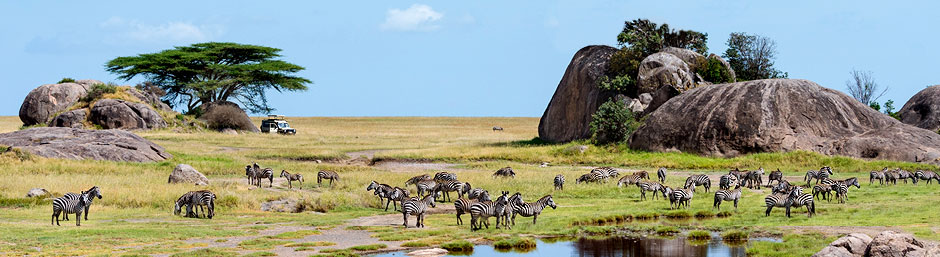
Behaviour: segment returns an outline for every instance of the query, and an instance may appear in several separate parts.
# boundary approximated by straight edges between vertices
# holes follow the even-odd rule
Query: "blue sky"
[[[871,70],[876,81],[891,88],[882,101],[894,99],[898,108],[920,89],[940,83],[937,61],[940,57],[937,46],[940,2],[851,1],[582,1],[283,1],[275,4],[265,1],[97,1],[93,4],[76,1],[1,1],[0,28],[0,115],[16,115],[23,98],[32,88],[67,77],[79,79],[90,78],[127,84],[104,70],[103,64],[112,58],[154,52],[180,45],[209,41],[222,41],[264,45],[283,49],[284,59],[308,68],[300,74],[314,81],[307,92],[269,95],[278,113],[293,116],[541,116],[574,52],[587,45],[602,44],[612,45],[625,20],[645,18],[677,28],[709,33],[709,52],[722,53],[729,33],[746,32],[768,36],[777,41],[779,53],[776,66],[794,78],[808,79],[842,91],[852,69]]]

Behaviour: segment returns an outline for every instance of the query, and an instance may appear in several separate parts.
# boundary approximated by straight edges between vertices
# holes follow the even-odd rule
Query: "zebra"
[[[850,178],[843,180],[838,180],[834,181],[837,183],[841,183],[847,185],[847,187],[854,186],[856,186],[859,190],[860,188],[860,186],[857,178],[855,177],[850,177]]]
[[[730,170],[728,174],[736,177],[738,181],[744,180],[746,176],[748,171],[746,170],[742,171],[737,168],[733,169],[735,170]]]
[[[752,171],[747,172],[743,181],[746,186],[753,189],[755,185],[759,188],[763,181],[762,182],[762,177],[764,173],[764,171],[762,167],[761,166],[758,170]]]
[[[892,184],[892,182],[895,186],[897,183],[896,184],[899,174],[894,170],[888,170],[884,172],[886,184]]]
[[[471,190],[468,192],[468,199],[473,199],[481,201],[491,201],[489,193],[485,190],[480,188],[476,188]]]
[[[703,174],[698,174],[700,175],[692,175],[687,178],[684,187],[689,187],[690,185],[699,186],[704,186],[706,194],[708,192],[711,184],[710,179],[707,175]]]
[[[442,193],[442,202],[446,202],[450,199],[449,192],[456,192],[459,194],[462,189],[464,185],[462,182],[454,180],[456,181],[438,182],[434,190]]]
[[[187,206],[187,212],[185,216],[188,217],[194,216],[190,214],[191,210],[191,204],[192,196],[195,192],[196,191],[191,191],[184,194],[177,199],[175,203],[174,210],[174,215],[180,215],[183,205]]]
[[[533,203],[525,203],[522,199],[521,194],[517,192],[509,201],[512,211],[511,224],[515,226],[515,217],[517,214],[523,217],[533,217],[533,225],[536,224],[537,218],[545,208],[547,206],[551,207],[556,210],[557,206],[553,200],[552,195],[548,195],[544,196]]]
[[[726,190],[738,185],[738,181],[736,176],[731,174],[725,174],[727,175],[722,175],[719,180],[719,189],[722,190]]]
[[[725,189],[716,191],[714,198],[713,208],[720,210],[720,205],[722,201],[734,201],[734,207],[736,212],[737,210],[738,203],[742,195],[742,190],[740,185],[736,185],[734,189],[732,190]]]
[[[587,173],[582,175],[576,180],[576,184],[579,184],[583,182],[588,183],[597,183],[604,182],[606,181],[608,177],[603,174],[597,173],[595,173],[591,172],[593,173]]]
[[[779,184],[783,179],[783,175],[782,170],[781,172],[779,168],[775,171],[772,171],[768,176],[768,184],[766,185],[770,186],[771,185],[771,181],[777,181]]]
[[[190,208],[192,208],[195,215],[194,217],[198,218],[201,209],[204,216],[210,219],[214,216],[214,200],[216,199],[216,195],[210,191],[206,190],[199,190],[201,191],[196,191],[190,196],[191,198],[189,202],[190,204]],[[203,210],[203,207],[206,207],[206,210]],[[188,207],[187,214],[189,213]],[[208,213],[205,211],[208,210]]]
[[[332,171],[324,170],[320,170],[318,173],[317,177],[318,187],[322,187],[322,184],[321,184],[323,180],[330,180],[330,187],[332,187],[332,184],[334,180],[338,181],[341,179],[340,178],[336,172]]]
[[[591,170],[591,173],[595,173],[600,174],[606,177],[618,177],[619,175],[619,171],[612,167],[599,167]]]
[[[499,219],[499,215],[503,214],[503,210],[508,204],[507,196],[508,192],[504,191],[501,196],[496,199],[496,201],[479,201],[471,206],[471,230],[477,230],[481,229],[481,224],[488,229],[488,217],[497,217],[496,226],[497,230],[500,224]]]
[[[507,166],[508,167],[501,168],[496,171],[493,173],[493,177],[509,177],[513,178],[515,177],[515,173],[513,169],[511,167]]]
[[[390,185],[384,184],[379,183],[373,180],[365,190],[370,191],[374,190],[374,195],[378,195],[380,202],[385,200],[382,199],[386,199],[388,198],[390,193],[394,190]],[[388,202],[387,204],[386,202],[386,212],[387,210]],[[389,201],[391,201],[390,198]]]
[[[673,189],[668,186],[662,185],[660,189],[660,191],[664,200],[670,200]]]
[[[681,208],[682,204],[685,202],[686,208],[690,208],[691,201],[693,197],[693,194],[695,190],[695,183],[689,185],[689,186],[685,188],[672,191],[672,197],[669,199],[672,201],[676,201],[677,203],[676,209]]]
[[[385,211],[387,211],[390,202],[393,206],[393,210],[398,211],[398,206],[397,208],[396,202],[401,203],[410,198],[408,190],[399,187],[395,187],[384,196],[389,200],[386,204]]]
[[[787,180],[781,180],[783,181],[779,183],[772,188],[772,194],[788,194],[792,191],[797,189],[802,190],[802,188],[798,186],[790,184]]]
[[[936,173],[932,171],[929,171],[917,170],[914,175],[915,178],[925,180],[927,181],[927,184],[930,184],[931,180],[936,180],[940,185],[940,176]]]
[[[495,126],[493,128],[492,126],[492,130],[495,132],[496,131],[501,131],[505,130],[501,127],[499,126]]]
[[[814,197],[820,196],[823,200],[826,200],[831,202],[831,197],[832,185],[818,184],[813,186],[812,193]]]
[[[102,198],[99,187],[95,186],[93,186],[93,187],[86,191],[89,195],[88,201],[86,203],[84,209],[84,218],[87,222],[88,218],[88,215],[89,209],[92,204],[95,197],[99,198],[98,199]],[[63,220],[67,221],[69,220],[68,215],[68,213],[64,213],[64,215]],[[81,216],[77,214],[76,218],[81,218]],[[74,195],[77,197],[77,195],[73,193],[68,193]]]
[[[660,183],[665,183],[666,179],[666,175],[667,169],[664,167],[660,167],[657,171],[657,176]]]
[[[53,213],[51,217],[54,225],[60,226],[58,217],[60,213],[66,214],[72,213],[76,213],[76,226],[80,226],[81,214],[85,209],[86,206],[89,202],[90,198],[88,193],[82,190],[81,194],[70,193],[53,200]]]
[[[837,182],[831,186],[832,190],[836,192],[836,197],[839,201],[840,204],[844,204],[846,201],[848,189],[848,186],[844,183],[840,181],[838,182]]]
[[[818,184],[820,179],[827,178],[834,173],[832,171],[829,166],[824,166],[818,171],[811,170],[807,172],[803,179],[806,180],[806,183],[808,187],[811,183],[813,179],[816,179]]]
[[[907,179],[915,177],[913,175],[913,174],[905,170],[898,168],[896,168],[897,179],[901,179],[904,180],[905,184],[907,184]]]
[[[887,169],[886,166],[883,170],[879,171],[871,171],[870,174],[870,185],[873,184],[874,179],[875,180],[879,180],[880,185],[884,185],[886,176]]]
[[[438,183],[451,181],[455,181],[457,180],[457,176],[455,173],[439,172],[435,174],[434,178],[435,182],[436,180]]]
[[[424,175],[419,175],[411,178],[406,181],[404,185],[407,187],[408,185],[417,183],[417,182],[425,180],[431,180],[432,178],[431,176],[427,174],[422,174]]]
[[[651,181],[642,181],[635,184],[637,185],[637,186],[640,190],[641,196],[641,200],[645,200],[646,198],[646,192],[649,191],[653,192],[653,199],[657,198],[656,197],[656,192],[661,191],[663,186],[660,183]]]
[[[456,211],[457,225],[462,225],[463,223],[462,218],[461,220],[461,215],[470,213],[471,206],[479,202],[481,202],[476,199],[471,199],[460,197],[454,201],[455,209]]]
[[[303,176],[299,173],[295,174],[291,174],[285,170],[282,170],[280,177],[284,177],[288,181],[289,185],[289,188],[293,188],[291,182],[293,181],[297,181],[301,184],[300,188],[302,189]]]
[[[255,174],[256,170],[251,166],[253,165],[247,165],[246,168],[246,175],[248,178],[248,184],[250,185],[254,185],[253,180],[254,182]]]
[[[405,200],[402,204],[402,208],[403,218],[404,222],[403,225],[406,229],[408,226],[408,215],[411,214],[416,216],[416,228],[424,227],[424,219],[425,213],[429,205],[432,209],[436,207],[434,202],[435,194],[431,194],[424,196],[421,200],[411,199]]]
[[[765,216],[770,216],[770,213],[773,207],[786,207],[786,215],[789,219],[791,217],[790,212],[791,207],[798,207],[806,206],[808,215],[810,218],[815,212],[815,206],[812,195],[802,193],[802,188],[798,187],[794,190],[793,190],[787,194],[772,194],[765,197],[765,203],[767,208],[765,212]]]
[[[417,193],[418,197],[422,197],[428,194],[434,193],[437,189],[438,183],[433,180],[422,180],[424,181],[420,181],[415,184],[417,191]]]
[[[464,194],[468,194],[469,192],[472,188],[471,184],[468,182],[464,182],[464,183],[462,186],[460,191],[458,191],[458,195],[459,197],[463,197]]]
[[[256,171],[253,173],[256,184],[259,188],[262,187],[262,179],[267,178],[269,181],[269,187],[273,187],[273,176],[274,170],[270,168],[266,168],[259,170],[257,166],[256,166],[252,168]]]
[[[646,178],[648,178],[648,174],[645,172],[637,172],[631,175],[626,175],[621,178],[618,182],[617,187],[621,187],[624,185],[634,185],[641,181],[645,174]]]
[[[556,175],[553,181],[554,186],[555,190],[563,190],[565,179],[564,175],[560,174],[559,174],[557,175]]]

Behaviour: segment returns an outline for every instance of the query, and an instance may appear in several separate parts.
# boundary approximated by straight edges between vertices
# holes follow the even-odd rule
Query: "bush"
[[[57,84],[67,83],[71,83],[75,82],[75,80],[71,78],[69,78],[65,77],[67,78],[62,78]]]
[[[95,84],[90,87],[88,92],[86,96],[80,100],[83,102],[91,103],[99,99],[106,94],[113,94],[117,92],[117,86],[113,84]]]
[[[623,102],[612,99],[601,105],[593,115],[590,125],[593,138],[596,144],[620,143],[628,139],[629,137],[642,123],[637,121],[633,113],[626,106]]]
[[[734,79],[719,59],[715,58],[708,58],[704,62],[704,64],[699,65],[695,72],[701,75],[705,81],[706,81],[718,84],[723,83],[729,83],[734,81]]]
[[[475,246],[471,243],[467,241],[463,240],[457,240],[459,241],[455,241],[446,243],[440,245],[440,247],[451,252],[469,252],[473,251],[474,247]]]
[[[207,108],[208,109],[202,117],[206,120],[207,124],[210,129],[221,130],[226,129],[247,130],[255,126],[248,118],[244,111],[234,104],[224,103],[222,104],[212,104],[212,106]]]

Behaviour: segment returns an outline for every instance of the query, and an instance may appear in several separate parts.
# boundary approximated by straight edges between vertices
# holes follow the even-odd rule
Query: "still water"
[[[584,238],[567,241],[550,242],[538,241],[535,249],[526,252],[514,251],[507,252],[498,250],[489,245],[477,245],[472,253],[457,254],[448,256],[501,257],[533,256],[564,257],[643,257],[651,256],[664,257],[741,257],[746,256],[746,244],[731,246],[716,238],[711,240],[699,243],[693,243],[681,237],[662,239],[664,238],[646,238],[612,237],[600,239],[590,239]],[[377,255],[377,257],[406,256],[404,251]],[[756,239],[760,241],[778,241],[774,239]],[[752,237],[751,241],[756,241]]]

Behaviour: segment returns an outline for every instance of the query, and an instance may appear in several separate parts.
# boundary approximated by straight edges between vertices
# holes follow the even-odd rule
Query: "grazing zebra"
[[[270,168],[266,168],[262,169],[259,170],[257,166],[253,167],[255,171],[253,174],[258,187],[262,187],[262,179],[267,178],[269,181],[269,187],[273,187],[273,175],[274,171]]]
[[[509,177],[513,178],[515,177],[515,173],[511,167],[507,166],[508,167],[501,168],[496,171],[493,173],[493,177]]]
[[[879,180],[880,185],[884,185],[886,176],[887,168],[885,168],[881,171],[871,171],[870,174],[870,185],[873,184],[874,179],[875,180]]]
[[[386,204],[385,211],[387,211],[390,202],[393,206],[393,210],[398,211],[398,207],[397,207],[396,203],[402,203],[406,200],[410,198],[408,190],[398,187],[394,187],[391,191],[387,193],[385,197],[389,200]]]
[[[762,177],[764,173],[764,171],[762,167],[761,166],[758,170],[752,171],[747,172],[743,181],[746,186],[753,189],[755,186],[759,188],[763,181]]]
[[[177,199],[175,203],[174,210],[174,215],[180,215],[183,205],[187,206],[187,212],[185,216],[188,217],[195,216],[190,214],[191,210],[191,204],[192,196],[195,192],[196,191],[191,191],[184,194]]]
[[[620,172],[616,169],[612,167],[599,167],[591,170],[591,173],[595,173],[600,174],[606,177],[618,177]]]
[[[481,202],[476,199],[469,199],[461,197],[454,201],[454,202],[456,212],[457,224],[458,225],[464,224],[461,218],[461,215],[470,213],[471,205]]]
[[[555,190],[563,190],[565,179],[564,175],[560,174],[559,174],[557,175],[556,175],[553,181],[554,186]]]
[[[779,184],[783,179],[783,175],[782,170],[781,172],[779,168],[775,171],[772,171],[768,176],[768,184],[766,185],[770,186],[771,185],[771,181],[777,181]]]
[[[422,197],[428,194],[432,194],[433,193],[437,190],[438,184],[438,183],[433,180],[422,180],[424,181],[420,181],[415,184],[417,191],[417,195],[418,197]]]
[[[294,181],[298,181],[300,184],[300,188],[302,189],[303,176],[299,173],[295,174],[291,174],[285,170],[282,170],[280,177],[284,177],[287,180],[289,184],[289,188],[293,188],[291,182]]]
[[[703,174],[698,174],[700,175],[692,175],[687,178],[684,187],[688,188],[690,185],[699,186],[704,186],[706,194],[708,192],[711,185],[710,183],[710,179],[707,175]]]
[[[885,177],[886,184],[892,184],[892,182],[895,186],[897,183],[896,184],[899,174],[894,170],[889,170],[884,173]]]
[[[786,215],[789,219],[791,217],[790,212],[791,207],[798,207],[806,206],[808,215],[810,218],[815,212],[815,206],[812,195],[803,193],[801,188],[797,186],[797,190],[793,190],[788,194],[772,194],[765,197],[765,203],[767,208],[765,212],[765,216],[769,216],[773,207],[786,207]]]
[[[796,190],[800,190],[800,192],[802,192],[802,188],[798,186],[790,184],[788,181],[784,180],[783,181],[779,183],[772,188],[772,194],[788,194],[792,191]]]
[[[496,199],[496,201],[480,201],[472,205],[470,210],[471,216],[471,230],[478,230],[482,228],[481,224],[488,229],[488,217],[497,217],[496,226],[497,230],[500,224],[499,217],[504,211],[508,204],[508,192],[504,191],[501,196]]]
[[[322,187],[322,181],[327,179],[331,181],[329,185],[332,187],[332,184],[334,180],[338,181],[341,179],[340,178],[336,172],[332,171],[324,170],[320,170],[318,173],[317,177],[318,187]]]
[[[896,168],[897,179],[905,180],[904,181],[906,185],[908,183],[907,179],[911,179],[914,178],[913,174],[905,170],[898,168]]]
[[[813,170],[807,171],[806,175],[804,176],[804,180],[805,180],[808,187],[811,183],[814,178],[815,179],[817,180],[817,184],[821,179],[827,178],[834,173],[832,171],[829,166],[823,166],[819,171],[815,171]]]
[[[84,218],[87,222],[88,218],[88,215],[89,209],[92,204],[95,197],[99,199],[103,198],[102,197],[100,193],[100,189],[96,186],[94,186],[87,191],[86,191],[89,195],[88,201],[86,203],[84,209]],[[65,213],[63,219],[64,220],[68,221],[69,220],[68,215],[68,213]],[[78,198],[78,195],[73,193],[67,193],[74,195],[72,196]],[[81,216],[77,214],[76,218],[81,218]]]
[[[431,180],[432,178],[431,176],[427,174],[422,174],[424,175],[419,175],[411,178],[406,181],[404,185],[407,187],[407,186],[411,184],[415,184],[420,181],[427,180]]]
[[[216,195],[210,191],[206,190],[199,190],[201,191],[196,191],[190,196],[191,198],[189,202],[190,206],[193,210],[194,217],[199,218],[199,213],[201,210],[204,216],[210,219],[214,216],[214,200],[216,199]],[[189,208],[187,208],[187,215],[189,212]],[[202,210],[204,206],[207,210]],[[205,211],[208,210],[208,213]]]
[[[576,180],[576,184],[579,184],[583,182],[588,183],[597,183],[604,182],[606,181],[608,177],[602,174],[598,173],[592,173],[583,174]]]
[[[490,201],[489,193],[485,189],[479,188],[473,188],[475,189],[471,189],[468,193],[468,199],[474,199],[482,201]]]
[[[461,181],[449,181],[445,182],[439,182],[434,190],[442,193],[442,203],[450,200],[449,192],[457,192],[458,195],[462,189],[464,185]]]
[[[720,210],[720,205],[722,201],[733,201],[735,210],[737,210],[737,206],[740,199],[742,195],[742,190],[740,185],[736,185],[732,191],[727,189],[716,191],[714,198],[713,208]]]
[[[736,177],[738,181],[744,180],[746,176],[748,171],[747,170],[743,171],[741,171],[737,168],[733,169],[735,170],[730,170],[728,174]]]
[[[831,197],[832,185],[820,184],[818,184],[813,186],[812,193],[814,197],[814,198],[818,196],[822,198],[824,200],[830,201],[831,203]]]
[[[648,174],[645,171],[641,172],[637,172],[631,175],[626,175],[621,178],[618,182],[617,187],[621,187],[625,185],[634,185],[641,181],[644,177],[644,174],[647,179],[648,179]]]
[[[458,176],[454,173],[443,172],[439,172],[435,174],[434,179],[436,181],[439,183],[444,182],[452,181],[456,181]]]
[[[664,200],[670,200],[673,189],[668,186],[662,185],[662,188],[661,186],[660,191],[662,195]]]
[[[918,179],[925,180],[927,181],[927,184],[930,184],[931,180],[936,180],[940,185],[940,176],[936,173],[932,171],[927,171],[919,170],[915,172],[914,177]]]
[[[685,202],[686,208],[690,208],[690,204],[693,197],[693,194],[695,190],[695,184],[690,184],[690,186],[685,188],[672,191],[672,196],[669,200],[673,201],[673,198],[677,203],[676,209],[681,208],[682,204]]]
[[[646,199],[646,195],[645,195],[647,191],[653,192],[653,199],[657,198],[656,197],[656,192],[661,191],[663,186],[660,183],[651,181],[643,181],[636,183],[638,188],[640,189],[641,196],[641,200],[645,200]]]
[[[533,203],[525,203],[522,199],[521,195],[517,191],[509,201],[512,211],[511,224],[515,226],[515,217],[517,214],[523,217],[533,217],[533,224],[536,224],[537,217],[538,217],[547,205],[553,208],[551,209],[556,209],[557,207],[553,200],[552,195],[548,195],[544,196],[535,202]]]
[[[70,213],[76,213],[76,226],[80,226],[81,215],[90,199],[89,194],[83,190],[80,194],[69,193],[53,200],[53,213],[51,217],[54,225],[60,226],[58,217],[61,212],[67,215]]]
[[[471,184],[469,182],[465,182],[461,188],[461,190],[457,192],[459,197],[463,197],[464,194],[468,194],[469,192],[472,188]]]
[[[719,180],[719,189],[722,190],[730,189],[731,187],[739,185],[738,184],[737,178],[735,175],[729,174],[725,174],[727,175],[722,175]]]
[[[425,196],[420,200],[413,199],[409,199],[405,200],[402,204],[402,210],[404,222],[403,225],[406,229],[408,226],[408,215],[411,214],[416,216],[416,228],[424,227],[424,219],[425,213],[429,206],[432,208],[436,207],[434,201],[435,194],[430,194]]]
[[[831,186],[832,190],[836,192],[836,197],[839,201],[840,204],[844,204],[846,201],[848,189],[848,186],[844,183],[840,181]]]
[[[388,199],[390,195],[394,189],[390,185],[384,184],[379,183],[375,181],[371,181],[368,187],[367,185],[366,191],[370,191],[374,190],[374,195],[379,196],[380,202],[385,200],[382,199]],[[387,210],[388,203],[386,203],[386,212]],[[388,201],[390,202],[393,200],[389,199]]]
[[[660,182],[661,183],[665,183],[666,179],[666,173],[667,171],[665,167],[662,167],[657,170],[657,176]]]
[[[495,131],[501,131],[505,130],[501,127],[499,126],[496,126],[492,127],[492,130]]]

